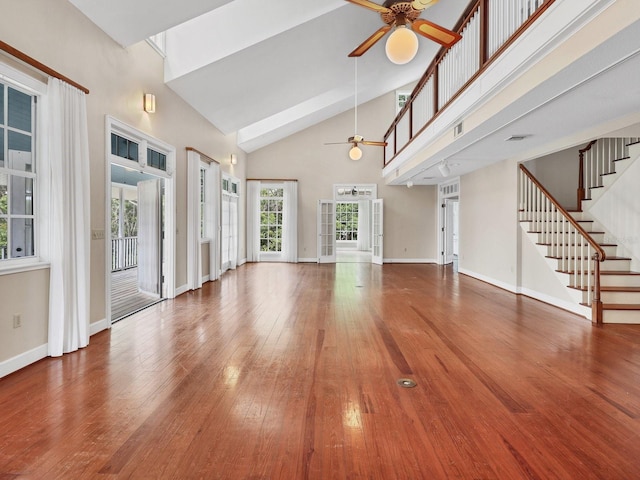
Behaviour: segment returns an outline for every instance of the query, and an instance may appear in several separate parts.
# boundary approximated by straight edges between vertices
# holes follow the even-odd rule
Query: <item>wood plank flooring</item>
[[[247,264],[194,292],[157,304],[92,337],[90,346],[77,353],[42,361],[0,380],[0,479],[450,479],[640,479],[640,327],[632,326],[593,327],[584,319],[530,299],[517,296],[435,265],[389,265],[351,264],[325,265]],[[406,389],[395,383],[399,378],[412,378],[418,386]]]
[[[115,321],[155,303],[159,301],[159,297],[139,292],[138,288],[137,271],[137,267],[111,273],[111,292],[112,296],[111,305],[112,308],[111,319]]]

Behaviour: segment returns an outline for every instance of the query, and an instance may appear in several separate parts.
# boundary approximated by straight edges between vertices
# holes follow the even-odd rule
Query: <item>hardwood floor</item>
[[[640,327],[610,325],[597,329],[584,319],[527,298],[517,296],[435,265],[390,265],[350,264],[328,265],[248,264],[197,291],[157,304],[92,337],[89,348],[57,359],[46,359],[0,380],[0,479],[101,479],[105,478],[162,479],[640,479]],[[402,377],[417,381],[416,388],[402,388],[395,382]]]
[[[140,310],[161,300],[155,296],[139,292],[137,274],[137,267],[111,273],[111,291],[112,297],[111,304],[112,310],[111,317],[112,321],[115,321]]]

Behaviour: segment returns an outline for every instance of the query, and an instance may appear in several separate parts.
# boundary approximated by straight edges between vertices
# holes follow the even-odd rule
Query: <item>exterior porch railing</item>
[[[122,237],[120,238],[113,238],[111,242],[111,271],[113,272],[131,268],[137,266],[137,261],[138,257],[137,252],[137,237]]]
[[[449,49],[441,49],[423,75],[403,108],[396,117],[384,136],[387,145],[384,152],[384,165],[388,164],[444,110],[456,98],[483,72],[486,67],[503,53],[555,0],[473,0],[460,20],[453,29],[462,35],[462,39]]]

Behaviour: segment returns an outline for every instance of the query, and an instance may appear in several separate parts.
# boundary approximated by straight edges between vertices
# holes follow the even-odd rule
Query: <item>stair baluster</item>
[[[577,288],[584,288],[587,296],[587,303],[592,306],[592,322],[602,324],[602,303],[600,299],[600,271],[599,264],[607,258],[603,249],[589,234],[528,171],[521,163],[519,179],[520,217],[520,221],[528,221],[543,243],[550,245],[550,255],[559,260],[559,269],[566,272],[570,272],[573,278],[573,286]],[[595,163],[585,165],[594,172],[599,168]]]

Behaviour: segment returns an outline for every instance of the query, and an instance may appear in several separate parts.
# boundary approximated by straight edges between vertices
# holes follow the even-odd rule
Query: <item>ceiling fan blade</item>
[[[449,30],[441,26],[423,19],[418,19],[412,22],[412,29],[417,33],[446,47],[450,47],[456,43],[462,38],[459,34]]]
[[[378,30],[347,56],[352,57],[358,57],[364,54],[392,28],[391,26],[385,25]]]
[[[383,146],[383,147],[387,146],[387,142],[366,141],[365,141],[359,142],[364,145],[375,146]]]
[[[379,13],[388,13],[392,11],[386,7],[377,4],[367,0],[345,0],[351,3],[356,4],[369,9],[375,11]]]
[[[421,11],[436,4],[439,0],[413,0],[411,4],[412,8],[416,10]]]

